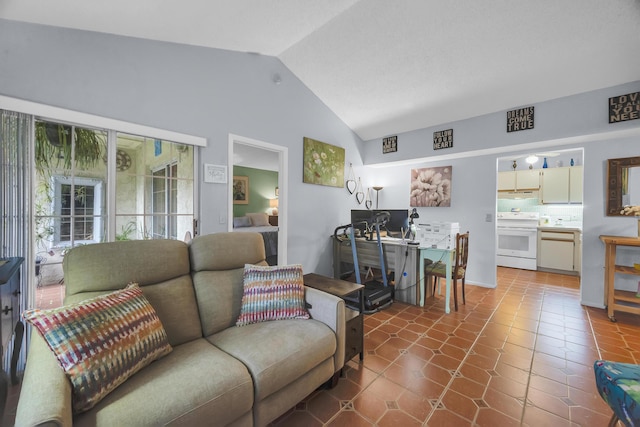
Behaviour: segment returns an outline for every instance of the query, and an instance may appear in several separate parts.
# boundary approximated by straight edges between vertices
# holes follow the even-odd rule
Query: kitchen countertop
[[[582,232],[582,228],[579,226],[569,224],[567,225],[559,225],[549,224],[542,226],[538,226],[538,230],[541,231],[559,231]]]

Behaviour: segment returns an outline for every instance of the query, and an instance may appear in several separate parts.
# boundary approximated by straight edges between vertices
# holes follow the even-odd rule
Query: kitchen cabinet
[[[534,190],[538,190],[540,185],[539,177],[540,173],[540,169],[533,169],[529,170],[498,172],[498,191],[511,191]]]
[[[569,169],[569,203],[582,203],[583,199],[583,166],[575,166],[570,168]]]
[[[582,203],[582,166],[547,168],[542,170],[540,179],[541,197],[542,204],[548,204],[557,203],[561,204],[574,203]]]
[[[546,269],[559,270],[573,274],[579,274],[580,268],[581,244],[581,233],[578,231],[559,228],[549,227],[548,228],[540,229],[538,233],[538,248],[537,261],[538,269],[542,270]]]

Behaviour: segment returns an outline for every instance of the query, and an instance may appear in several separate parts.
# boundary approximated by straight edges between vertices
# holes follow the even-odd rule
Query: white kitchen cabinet
[[[516,187],[516,176],[515,171],[509,171],[505,172],[498,172],[498,191],[514,191]]]
[[[539,235],[537,261],[538,269],[546,269],[561,270],[569,272],[574,272],[579,274],[580,266],[581,246],[581,233],[578,231],[557,229],[539,230]]]
[[[541,201],[545,204],[560,203],[582,203],[582,166],[547,168],[542,170],[541,177]]]
[[[541,201],[546,204],[551,203],[568,203],[569,199],[569,168],[547,168],[542,171],[541,178],[541,184],[542,194]]]
[[[569,167],[570,172],[569,179],[569,203],[583,203],[583,166],[575,166],[570,168]]]
[[[540,185],[539,177],[540,173],[539,169],[533,169],[531,170],[507,171],[498,173],[498,191],[511,191],[534,190],[538,190]]]

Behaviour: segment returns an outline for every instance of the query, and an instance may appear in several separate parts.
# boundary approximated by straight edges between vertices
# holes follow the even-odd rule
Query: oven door
[[[537,229],[525,228],[504,227],[498,226],[497,237],[497,255],[525,258],[530,258],[535,259],[537,254]]]

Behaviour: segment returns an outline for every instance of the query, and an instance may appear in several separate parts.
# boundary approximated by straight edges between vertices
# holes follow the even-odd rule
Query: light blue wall
[[[111,118],[206,137],[209,145],[200,151],[200,163],[227,164],[228,133],[289,147],[289,263],[302,263],[305,270],[331,275],[331,250],[328,237],[336,226],[348,222],[350,208],[362,208],[346,190],[302,183],[302,141],[305,136],[346,148],[346,162],[354,165],[356,177],[362,177],[364,186],[381,185],[380,208],[408,208],[409,171],[411,167],[453,165],[452,202],[451,208],[420,208],[421,220],[460,221],[461,228],[472,232],[468,282],[495,286],[495,230],[497,158],[509,153],[520,154],[530,151],[531,147],[584,148],[584,178],[583,303],[603,306],[603,246],[597,237],[601,234],[635,234],[634,219],[604,216],[604,178],[607,158],[640,156],[639,136],[614,139],[609,131],[638,130],[640,120],[609,125],[607,121],[607,98],[640,90],[640,81],[621,86],[535,104],[535,129],[507,134],[505,111],[398,135],[398,153],[382,155],[381,139],[364,143],[274,57],[217,50],[0,20],[0,94]],[[202,185],[200,190],[201,210],[201,232],[205,234],[228,229],[218,220],[227,216],[227,187],[223,185]],[[437,152],[432,151],[432,132],[454,128],[454,148]],[[422,159],[410,166],[372,167],[377,164]],[[447,160],[436,156],[473,152],[473,157]],[[280,85],[273,84],[272,77],[276,72],[283,78]],[[484,221],[491,214],[491,222]]]
[[[305,136],[345,148],[347,161],[361,168],[360,148],[363,142],[276,58],[254,54],[233,52],[15,22],[0,19],[0,94],[21,99],[207,138],[208,146],[200,151],[200,163],[227,165],[229,133],[287,147],[289,155],[288,263],[302,263],[305,271],[332,274],[330,236],[336,226],[348,219],[351,199],[346,189],[302,184],[302,143]],[[227,230],[226,218],[228,210],[227,186],[206,184],[200,187],[200,206],[201,234]],[[281,84],[275,85],[272,80],[274,73],[281,75]]]
[[[435,127],[398,134],[398,153],[382,155],[382,139],[366,141],[363,156],[368,172],[367,180],[373,185],[382,185],[386,188],[381,191],[381,208],[385,202],[398,206],[409,206],[410,168],[453,165],[451,208],[418,208],[420,216],[434,220],[460,222],[461,229],[471,231],[468,282],[491,286],[495,286],[495,214],[497,203],[497,158],[528,154],[532,151],[584,149],[583,253],[582,266],[582,303],[588,305],[602,307],[604,302],[604,246],[599,239],[599,235],[635,235],[637,231],[635,219],[605,216],[605,177],[608,158],[640,156],[640,120],[608,124],[608,97],[640,91],[640,80],[620,86],[535,104],[535,129],[506,134],[506,112],[500,112]],[[432,151],[433,131],[454,129],[454,149]],[[615,285],[629,290],[637,289],[637,278],[618,277]],[[452,154],[471,156],[447,160],[439,157]],[[392,166],[387,162],[407,162],[405,166]],[[485,221],[487,215],[492,215],[492,222]],[[623,254],[630,263],[631,254]],[[623,132],[634,135],[624,137]]]

